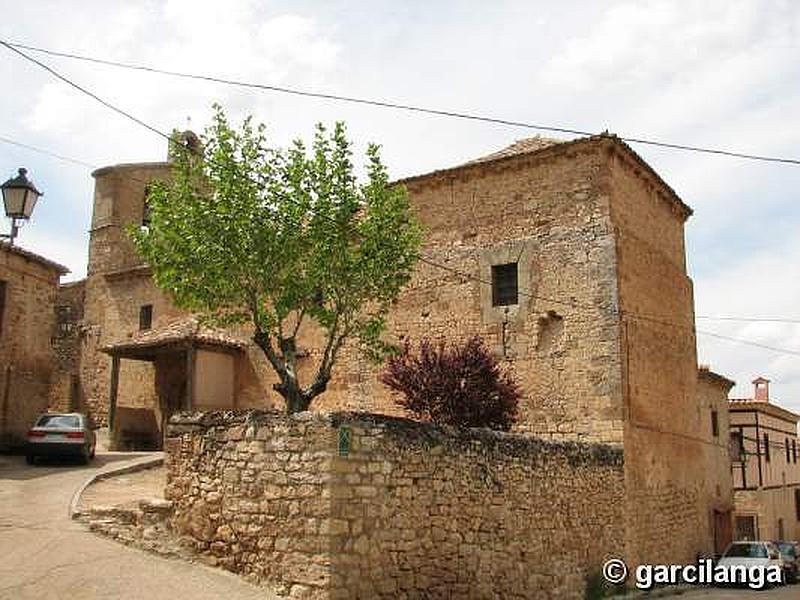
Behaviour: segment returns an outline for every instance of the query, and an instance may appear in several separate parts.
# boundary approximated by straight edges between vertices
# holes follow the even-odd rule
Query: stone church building
[[[720,421],[731,382],[697,366],[692,283],[686,272],[684,224],[692,212],[663,179],[627,145],[613,135],[602,135],[564,142],[539,138],[524,139],[501,151],[458,166],[401,180],[425,230],[424,255],[447,269],[421,262],[390,317],[389,337],[417,342],[423,335],[458,340],[479,333],[511,365],[524,393],[517,431],[556,440],[609,443],[624,448],[626,556],[633,562],[685,562],[720,548],[730,539],[732,500],[726,420]],[[79,292],[84,296],[75,370],[77,401],[100,423],[110,423],[117,447],[159,447],[167,415],[181,408],[280,407],[281,399],[271,386],[275,379],[245,328],[216,331],[202,328],[155,287],[150,272],[135,253],[126,228],[148,226],[147,188],[150,181],[169,177],[169,162],[108,166],[94,172],[95,190],[87,277]],[[327,392],[315,401],[315,410],[361,410],[397,414],[398,410],[374,368],[349,347],[342,354]],[[321,341],[312,329],[302,332],[309,373]]]

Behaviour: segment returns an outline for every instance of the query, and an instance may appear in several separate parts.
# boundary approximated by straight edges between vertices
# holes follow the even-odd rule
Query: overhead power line
[[[698,334],[704,335],[723,340],[747,345],[769,350],[776,352],[787,354],[800,356],[800,351],[782,348],[756,342],[740,338],[728,336],[712,332],[701,330],[696,330]]]
[[[186,79],[203,81],[225,85],[327,100],[419,113],[549,132],[582,136],[592,136],[598,133],[562,126],[548,125],[489,116],[476,113],[426,107],[383,100],[364,98],[324,92],[317,92],[291,87],[252,82],[217,76],[171,70],[150,66],[100,58],[68,52],[57,51],[27,44],[0,40],[0,44],[16,51],[22,49],[53,56],[119,68],[139,71]],[[626,142],[669,149],[724,156],[757,161],[800,165],[800,159],[764,155],[725,149],[666,142],[641,137],[617,136]]]
[[[695,319],[726,321],[743,322],[766,323],[799,324],[800,324],[800,318],[790,317],[769,317],[747,316],[722,316],[700,315],[695,315]]]
[[[93,169],[97,168],[96,166],[88,162],[58,154],[54,152],[40,148],[8,138],[4,136],[0,136],[0,141],[7,144],[23,148],[35,152],[60,160]]]
[[[27,54],[10,44],[0,39],[0,44],[8,48],[28,61],[35,64],[49,73],[53,76],[110,109],[122,115],[143,127],[169,140],[169,136],[142,120],[136,117],[130,113],[114,105],[68,78],[46,64]]]
[[[0,142],[41,154],[45,156],[80,166],[93,170],[99,169],[100,165],[94,164],[87,161],[76,158],[63,155],[55,152],[22,142],[0,135]],[[122,176],[132,181],[147,185],[151,182],[137,177],[127,173]]]
[[[111,110],[127,118],[166,139],[171,140],[170,136],[135,116],[109,102],[63,75],[51,67],[1,40],[0,45],[5,46],[25,59],[35,64],[57,78]],[[491,285],[491,283],[479,277],[440,263],[424,256],[420,256],[420,261],[443,270],[456,274],[461,277],[472,280],[484,285]],[[697,330],[698,333],[787,354],[800,355],[800,351],[783,349],[745,340],[738,338],[732,338],[711,332]],[[572,300],[565,301],[532,294],[524,290],[519,290],[519,294],[527,297],[576,308],[582,308],[596,310],[597,306]],[[691,325],[666,321],[650,316],[620,311],[620,317],[628,316],[632,318],[657,322],[673,327],[684,329],[691,329]],[[62,156],[12,141],[12,143],[42,152],[61,159],[88,165],[82,161],[73,161]],[[179,146],[183,151],[191,151],[187,148]]]

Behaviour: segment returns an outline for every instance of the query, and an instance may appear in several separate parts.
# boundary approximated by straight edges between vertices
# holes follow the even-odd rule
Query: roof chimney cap
[[[769,402],[769,386],[770,380],[763,377],[759,376],[752,381],[754,388],[754,398],[756,401]]]

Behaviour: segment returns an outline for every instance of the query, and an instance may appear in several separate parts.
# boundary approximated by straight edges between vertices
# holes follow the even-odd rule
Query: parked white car
[[[721,567],[728,569],[732,577],[728,580],[732,583],[746,584],[752,587],[762,587],[779,583],[784,583],[783,562],[779,549],[774,543],[767,541],[736,541],[729,545],[717,563],[717,570]],[[755,581],[758,577],[762,578],[759,586],[754,585]],[[747,581],[743,580],[741,575],[746,572]],[[774,575],[771,579],[770,572]]]
[[[84,464],[95,457],[96,438],[88,417],[81,413],[48,413],[40,416],[32,428],[28,431],[27,438],[26,459],[28,464],[34,464],[37,457],[68,456],[79,458]]]

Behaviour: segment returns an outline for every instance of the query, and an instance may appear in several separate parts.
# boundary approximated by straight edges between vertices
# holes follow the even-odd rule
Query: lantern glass
[[[26,203],[26,198],[28,191],[24,188],[7,188],[3,190],[3,198],[6,216],[10,218],[24,218]]]
[[[29,219],[31,216],[34,208],[39,198],[39,194],[35,192],[28,190],[24,207],[24,217],[22,218]]]
[[[27,177],[25,169],[20,169],[17,177],[8,180],[2,186],[2,192],[5,212],[8,218],[29,220],[38,199],[41,194]]]

